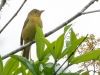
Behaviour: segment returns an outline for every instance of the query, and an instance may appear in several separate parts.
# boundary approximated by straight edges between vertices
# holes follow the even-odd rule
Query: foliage
[[[84,53],[85,57],[87,56],[88,58],[86,59],[90,59],[90,61],[82,62],[80,65],[81,69],[82,67],[83,69],[88,71],[89,73],[90,68],[89,67],[93,68],[93,70],[90,70],[94,73],[97,73],[99,75],[100,71],[100,66],[99,68],[100,64],[100,57],[99,59],[100,54],[98,57],[98,53],[99,55],[100,53],[99,49],[100,50],[99,46],[100,48],[100,38],[96,38],[92,33],[91,35],[90,33],[89,38],[86,42],[85,40],[84,43],[83,42],[77,50],[77,53],[80,55],[78,56],[83,55]],[[93,55],[91,56],[90,57],[89,53]],[[87,54],[89,55],[87,55],[86,55],[85,54]],[[92,57],[93,59],[90,58]]]
[[[91,49],[89,44],[90,38],[86,37],[83,37],[77,38],[77,36],[71,27],[71,25],[69,25],[64,28],[64,32],[61,34],[59,36],[55,41],[51,42],[45,38],[41,28],[40,29],[38,25],[36,25],[36,31],[37,31],[35,39],[36,43],[36,48],[37,56],[38,60],[36,61],[35,61],[31,59],[32,60],[28,60],[25,58],[17,55],[13,55],[9,56],[12,57],[7,61],[5,65],[3,67],[3,63],[1,57],[0,58],[0,75],[16,75],[20,74],[25,75],[89,75],[90,70],[85,70],[83,69],[78,71],[74,73],[66,71],[66,69],[67,69],[71,66],[75,64],[83,63],[87,66],[88,65],[86,65],[87,61],[100,61],[100,57],[99,59],[100,54],[100,50],[99,48],[97,49],[93,48],[93,50],[89,50]],[[59,61],[63,58],[65,57],[66,55],[66,60],[61,63],[57,62]],[[49,62],[51,55],[53,57],[54,61],[55,62]],[[69,63],[63,68],[62,68],[65,63]],[[66,35],[70,35],[69,36],[67,40],[64,40],[67,38]],[[89,46],[83,46],[83,44],[87,44]],[[80,56],[76,56],[79,51]],[[86,48],[84,50],[83,52],[80,50],[83,50],[82,48]],[[86,47],[89,47],[87,51]],[[63,65],[60,65],[61,64]]]

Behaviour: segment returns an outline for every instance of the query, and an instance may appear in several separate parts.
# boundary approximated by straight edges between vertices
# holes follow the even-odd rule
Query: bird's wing
[[[27,18],[24,23],[24,25],[22,30],[22,32],[24,28],[29,20],[28,18]],[[23,45],[23,41],[22,34],[21,32],[20,44],[21,45]]]

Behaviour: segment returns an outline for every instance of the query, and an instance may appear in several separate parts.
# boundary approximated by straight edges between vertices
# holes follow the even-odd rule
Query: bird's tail
[[[32,46],[29,46],[25,48],[22,52],[22,56],[27,58],[28,59],[29,59],[30,53],[30,47]],[[29,43],[26,41],[24,41],[24,44]]]

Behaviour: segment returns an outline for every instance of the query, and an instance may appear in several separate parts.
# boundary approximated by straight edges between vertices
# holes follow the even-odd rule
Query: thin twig
[[[76,48],[68,57],[64,62],[53,75],[56,75],[57,73],[62,67],[70,58],[75,52],[79,46],[83,43],[83,41],[87,38],[88,34],[86,36],[80,43]],[[70,63],[61,73],[65,71],[66,69],[67,68],[72,65]]]
[[[93,13],[98,12],[100,12],[100,8],[99,10],[96,10],[87,12],[83,12],[82,15]]]
[[[95,59],[94,62],[94,66],[93,75],[95,75],[96,71],[95,66],[96,68],[95,63]]]
[[[3,25],[5,26],[0,30],[0,33],[7,27],[10,22],[11,22],[21,9],[27,0],[24,0],[24,1],[20,7],[10,20],[5,24],[7,25]]]
[[[81,16],[84,11],[91,5],[95,2],[95,0],[91,0],[82,10],[69,19],[57,27],[45,34],[45,37],[47,37],[60,29],[65,26],[72,21],[78,17]],[[29,42],[29,44],[26,44],[25,47],[29,46],[34,43],[34,41],[30,41],[32,42]],[[7,57],[11,54],[13,53],[11,52],[9,53],[8,54],[8,55],[3,56],[2,59],[8,58]],[[22,50],[18,50],[21,48],[19,48],[17,49],[14,51],[13,52],[14,55],[16,53]],[[23,47],[23,45],[21,49],[25,49]]]

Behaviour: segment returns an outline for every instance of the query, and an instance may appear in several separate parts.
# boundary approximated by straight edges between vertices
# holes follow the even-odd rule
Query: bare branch
[[[24,1],[20,7],[17,11],[13,16],[6,24],[0,31],[0,33],[7,27],[10,22],[11,22],[21,9],[27,0],[24,0]]]
[[[29,43],[25,44],[25,45],[18,48],[9,53],[2,57],[2,59],[4,59],[8,57],[9,55],[14,54],[18,52],[23,50],[25,48],[29,46],[34,43],[36,42],[34,41],[30,41]]]
[[[1,0],[0,9],[1,12],[2,7],[5,5],[6,1],[7,0]]]
[[[65,22],[60,25],[54,29],[45,34],[45,36],[48,36],[60,29],[65,26],[72,21],[78,17],[82,15],[82,14],[89,6],[93,4],[96,0],[91,0],[82,10],[72,17]]]
[[[82,15],[88,14],[91,13],[100,12],[100,8],[99,10],[96,10],[87,12],[83,12]]]
[[[68,20],[57,27],[45,34],[45,37],[47,37],[60,29],[65,26],[72,21],[78,17],[82,15],[82,14],[89,6],[93,4],[96,0],[91,0],[82,10],[69,19]],[[2,57],[2,59],[4,59],[8,57],[9,55],[14,54],[20,51],[28,46],[32,45],[34,42],[35,41],[32,41],[26,44],[26,45],[21,47],[21,48],[16,49],[16,50]]]

